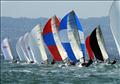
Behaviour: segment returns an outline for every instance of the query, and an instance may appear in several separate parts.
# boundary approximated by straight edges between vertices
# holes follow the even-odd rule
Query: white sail
[[[24,55],[26,61],[29,62],[31,61],[29,60],[27,51],[25,47],[25,44],[24,37],[23,37],[20,42],[21,49]]]
[[[119,54],[120,57],[120,1],[114,1],[111,7],[109,14],[110,22],[110,26],[113,36],[115,40],[115,41]]]
[[[16,44],[16,49],[18,56],[20,60],[20,61],[24,62],[28,62],[27,61],[21,48],[21,41],[22,37],[20,37]]]
[[[32,45],[35,47],[36,45],[36,49],[37,53],[40,53],[38,54],[37,55],[37,57],[35,54],[34,56],[36,56],[36,60],[38,58],[39,58],[39,62],[42,62],[47,61],[48,58],[47,55],[44,44],[43,40],[42,33],[40,25],[37,25],[32,29],[31,34],[32,37],[30,38],[34,40],[33,41]],[[36,53],[35,50],[34,53]],[[33,50],[35,49],[34,47]]]
[[[40,56],[39,58],[39,54],[40,54],[38,50],[39,50],[37,45],[35,41],[34,40],[34,39],[31,34],[30,32],[29,36],[29,40],[28,43],[32,56],[32,60],[33,58],[34,63],[38,63],[39,64],[41,60]]]
[[[17,42],[16,45],[16,50],[19,57],[20,61],[24,62],[28,62],[28,58],[26,58],[26,57],[23,50],[22,51],[22,46],[21,42],[23,37],[21,36]]]
[[[36,35],[36,41],[38,45],[40,52],[41,52],[42,60],[45,61],[48,59],[47,56],[46,49],[45,51],[44,43],[42,35],[42,33],[40,25],[38,25],[34,27],[34,30],[36,33],[35,37]]]
[[[1,47],[4,57],[4,59],[8,61],[12,61],[13,59],[12,51],[11,51],[8,38],[6,38],[2,41],[1,46]]]
[[[65,60],[68,56],[67,57],[67,52],[65,50],[62,45],[58,34],[58,29],[57,31],[58,27],[57,29],[58,25],[56,23],[56,16],[54,16],[51,18],[51,22],[52,26],[51,24],[52,28],[51,27],[53,35],[53,36],[58,50],[62,58],[62,60]]]
[[[20,42],[22,38],[23,37],[20,37],[16,44],[16,49],[18,56],[21,62],[22,61],[26,61],[24,59],[24,55],[20,47]]]
[[[30,49],[29,40],[30,36],[29,38],[29,33],[26,33],[24,37],[25,47],[26,48],[28,57],[31,62],[32,62],[36,61],[34,60],[34,56],[32,50]]]
[[[104,41],[101,30],[100,31],[100,27],[96,29],[96,35],[98,43],[99,46],[103,57],[104,61],[108,59],[108,56],[107,51],[105,47]]]

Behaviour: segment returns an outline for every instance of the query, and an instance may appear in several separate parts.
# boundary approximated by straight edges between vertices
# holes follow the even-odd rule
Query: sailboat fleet
[[[48,63],[54,64],[58,62],[61,62],[68,65],[77,65],[84,66],[88,67],[90,65],[95,61],[103,62],[103,63],[109,60],[109,58],[105,45],[104,37],[103,36],[100,25],[99,25],[88,35],[86,39],[85,40],[83,28],[77,16],[74,11],[71,11],[63,17],[61,21],[60,21],[58,17],[54,15],[55,16],[51,17],[45,25],[43,29],[40,24],[36,25],[31,31],[32,32],[28,32],[23,36],[21,36],[18,40],[16,44],[16,49],[18,56],[19,60],[16,61],[29,63],[44,64],[50,64]],[[120,41],[120,37],[117,35],[120,33],[119,28],[120,26],[118,22],[120,22],[120,21],[117,20],[120,20],[120,3],[118,3],[114,2],[110,10],[110,15],[109,13],[110,18],[110,22],[111,30],[117,46],[119,54],[120,54],[120,47],[119,43]],[[10,46],[10,42],[8,38],[5,38],[1,43],[1,48],[4,55],[4,59],[11,62],[13,61],[13,57],[12,52]],[[47,49],[48,49],[51,55],[51,57],[52,61],[49,60],[49,57],[47,53]],[[88,53],[88,57],[89,59],[87,63],[86,61],[86,51]],[[116,63],[115,59],[112,63],[112,64]],[[116,10],[113,9],[117,8],[116,9]]]

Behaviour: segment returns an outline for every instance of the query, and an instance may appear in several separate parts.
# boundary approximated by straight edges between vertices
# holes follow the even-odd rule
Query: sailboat
[[[11,62],[13,61],[13,55],[10,47],[9,40],[10,39],[6,38],[1,42],[1,48],[4,56],[4,60]]]
[[[48,59],[47,54],[46,52],[44,43],[42,35],[42,30],[40,25],[39,24],[35,26],[32,30],[30,34],[31,34],[30,41],[31,42],[30,45],[31,50],[33,51],[34,57],[37,63],[41,64],[42,63],[47,63]]]
[[[33,53],[31,49],[30,50],[29,40],[30,36],[29,38],[29,33],[26,33],[24,36],[25,46],[28,56],[28,57],[30,61],[30,63],[35,63],[34,60]]]
[[[106,48],[104,42],[105,44],[103,36],[100,26],[100,25],[96,27],[92,32],[89,38],[90,42],[90,45],[92,50],[94,54],[96,59],[101,61],[105,61],[108,60],[108,56]]]
[[[110,26],[114,39],[116,44],[119,55],[120,57],[120,1],[114,1],[109,12]]]
[[[69,60],[75,63],[79,61],[82,63],[84,62],[85,52],[85,46],[84,37],[83,30],[78,18],[75,13],[76,12],[72,11],[71,12],[67,14],[67,15],[63,17],[62,21],[61,19],[59,30],[58,28],[60,38],[62,45],[66,51],[68,55]]]
[[[65,61],[67,58],[68,57],[66,52],[61,43],[59,38],[58,31],[59,25],[60,23],[57,17],[55,16],[53,16],[53,17],[49,19],[45,26],[43,30],[43,37],[44,41],[46,44],[49,50],[52,55],[54,60],[57,61]]]
[[[25,35],[20,39],[20,46],[22,51],[24,55],[24,57],[27,63],[31,63],[30,62],[27,50],[26,50],[24,37]]]
[[[17,42],[16,45],[16,49],[20,62],[28,62],[28,60],[25,56],[23,51],[21,47],[21,41],[23,37],[21,36]]]

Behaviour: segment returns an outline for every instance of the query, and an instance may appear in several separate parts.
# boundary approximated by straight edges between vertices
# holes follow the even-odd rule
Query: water
[[[57,64],[53,65],[43,65],[31,64],[19,63],[19,64],[4,62],[2,60],[1,69],[1,84],[120,84],[120,63],[114,64],[116,65],[100,64],[94,64],[89,67],[85,67],[81,68],[77,66],[73,66],[61,67]]]
[[[54,65],[44,65],[30,64],[18,63],[20,64],[10,63],[6,62],[2,60],[1,65],[1,84],[120,84],[120,63],[114,65],[100,64],[94,64],[91,66],[86,68],[86,67],[81,68],[77,66],[59,67],[59,65],[58,64]],[[11,43],[13,51],[14,56],[17,56],[16,50],[15,49],[16,43],[20,36],[22,36],[27,32],[31,31],[34,26],[39,23],[40,23],[43,25],[46,23],[47,19],[46,20],[41,18],[41,20],[39,19],[31,19],[9,18],[5,17],[7,18],[2,18],[1,33],[1,37],[2,39],[0,41],[4,39],[5,37],[9,37],[11,39]],[[118,53],[112,36],[112,33],[110,32],[109,21],[108,17],[102,17],[100,18],[90,18],[81,20],[81,23],[85,31],[85,37],[89,35],[92,30],[98,25],[100,24],[105,38],[106,46],[109,56],[114,59],[115,57],[117,58],[118,57]],[[13,34],[13,30],[15,31]],[[47,54],[49,52],[48,50]],[[1,53],[1,49],[0,51]]]

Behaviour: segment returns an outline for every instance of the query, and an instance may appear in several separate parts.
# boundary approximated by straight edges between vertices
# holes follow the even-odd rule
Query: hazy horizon
[[[1,17],[5,17],[20,18],[38,18],[42,17],[49,18],[53,16],[54,15],[58,16],[60,18],[64,17],[64,15],[65,15],[72,10],[74,10],[78,16],[79,18],[88,19],[86,18],[97,17],[103,17],[107,16],[112,3],[112,1],[46,1],[48,2],[44,1],[1,1]]]

